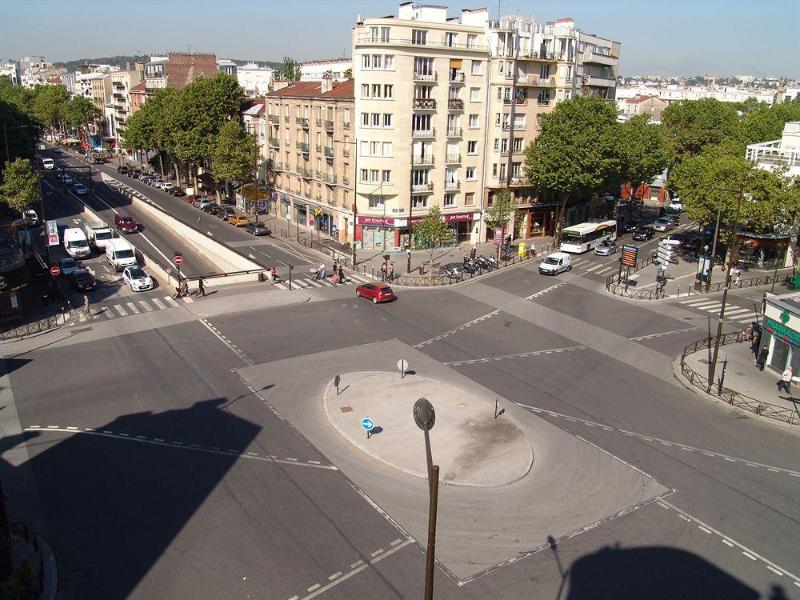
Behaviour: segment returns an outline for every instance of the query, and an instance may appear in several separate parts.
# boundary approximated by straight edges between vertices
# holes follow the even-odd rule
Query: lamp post
[[[425,591],[424,600],[433,600],[433,588],[435,557],[435,542],[438,496],[439,466],[433,464],[430,446],[429,430],[433,427],[435,420],[435,410],[429,401],[423,397],[416,401],[413,408],[413,417],[417,425],[424,433],[428,476],[429,488],[429,508],[428,535],[426,557]]]

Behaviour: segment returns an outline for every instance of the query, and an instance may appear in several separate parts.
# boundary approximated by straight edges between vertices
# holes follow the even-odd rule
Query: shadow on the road
[[[578,558],[562,576],[568,583],[569,590],[565,596],[566,600],[637,600],[646,598],[650,600],[707,600],[711,598],[721,598],[733,600],[755,600],[760,597],[758,592],[699,556],[679,549],[664,547],[637,547],[624,549],[617,547],[606,547],[594,553]],[[770,597],[775,599],[784,598],[785,594],[780,586],[773,586],[773,593]]]
[[[0,476],[5,485],[9,512],[12,517],[29,521],[37,517],[26,514],[26,503],[14,493],[23,470],[31,469],[35,476],[42,510],[48,522],[39,523],[59,559],[60,590],[64,598],[101,599],[130,597],[226,475],[239,457],[227,449],[245,450],[260,431],[259,426],[220,409],[226,399],[218,398],[197,402],[191,407],[158,413],[144,412],[125,415],[96,428],[94,433],[47,433],[35,431],[0,439],[0,452],[26,443],[32,458],[17,467],[0,460]],[[220,447],[220,452],[197,452],[188,448],[193,441]],[[186,448],[164,446],[174,441],[184,442]],[[137,435],[145,436],[151,443],[136,439]],[[164,440],[162,444],[152,443],[156,438]],[[196,530],[185,535],[198,535]]]

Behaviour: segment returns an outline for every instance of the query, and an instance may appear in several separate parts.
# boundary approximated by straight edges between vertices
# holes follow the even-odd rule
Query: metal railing
[[[712,396],[720,399],[731,405],[748,411],[754,414],[791,424],[800,424],[800,414],[796,410],[762,401],[728,388],[714,384],[710,386]],[[686,346],[683,351],[680,358],[680,367],[681,373],[688,383],[706,393],[709,388],[708,377],[694,371],[686,362],[686,357],[697,352],[709,348],[715,338],[704,338]],[[726,333],[720,337],[720,345],[748,342],[752,340],[752,332],[749,328],[736,332]]]
[[[16,339],[43,332],[64,325],[72,311],[65,312],[56,314],[33,322],[15,326],[0,332],[0,339],[5,340]]]
[[[479,270],[469,273],[462,271],[455,277],[439,273],[435,275],[413,275],[406,274],[396,275],[391,282],[400,285],[424,287],[441,286],[450,285],[475,278],[484,275],[495,272],[500,269],[524,262],[538,257],[540,261],[544,254],[538,255],[534,252],[528,251],[523,255],[503,256],[498,265],[490,269]]]
[[[414,98],[412,103],[414,110],[436,110],[436,100],[432,98]]]

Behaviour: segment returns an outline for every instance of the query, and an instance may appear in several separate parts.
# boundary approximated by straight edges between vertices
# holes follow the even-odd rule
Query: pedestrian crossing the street
[[[292,280],[292,286],[303,289],[330,287],[337,287],[339,284],[329,278],[322,280],[317,280],[309,276],[303,275]],[[373,281],[371,278],[360,275],[348,274],[345,279],[342,285],[359,285]],[[287,280],[279,283],[274,283],[275,287],[284,290],[289,290],[289,285]]]
[[[749,323],[757,319],[756,313],[754,307],[746,308],[740,307],[734,304],[728,303],[726,306],[724,321],[743,323]],[[712,300],[708,298],[697,299],[697,297],[679,302],[679,304],[687,308],[709,313],[713,316],[718,315],[721,307],[721,299]]]
[[[132,301],[122,301],[112,304],[95,304],[90,306],[91,317],[88,317],[82,310],[76,315],[78,322],[82,323],[90,320],[112,320],[117,318],[163,310],[180,306],[179,301],[170,296],[165,296],[160,298],[154,297],[143,298]],[[185,303],[192,303],[195,301],[190,297],[185,297],[180,300]]]

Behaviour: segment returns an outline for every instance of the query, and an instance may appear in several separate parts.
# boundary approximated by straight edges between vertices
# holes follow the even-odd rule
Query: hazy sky
[[[302,60],[350,55],[351,29],[358,16],[370,17],[396,14],[398,2],[381,0],[29,0],[0,0],[0,58],[16,58],[26,55],[44,55],[50,61],[138,53],[155,53],[173,50],[211,51],[224,58],[277,60],[286,55]],[[622,42],[621,74],[746,74],[800,77],[800,0],[574,0],[570,2],[555,0],[501,0],[501,13],[534,14],[540,22],[571,16],[582,30]],[[481,6],[481,1],[450,4],[450,16],[456,16],[463,7]],[[497,0],[485,3],[495,19],[498,6]],[[431,4],[446,4],[445,0],[433,0]]]

